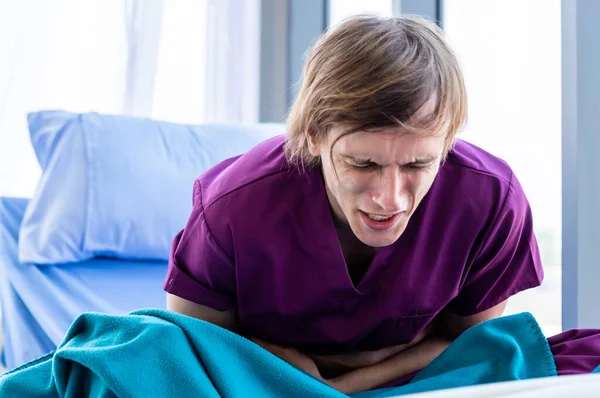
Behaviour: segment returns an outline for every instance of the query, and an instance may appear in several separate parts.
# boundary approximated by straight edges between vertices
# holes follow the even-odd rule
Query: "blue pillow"
[[[42,111],[29,114],[28,119],[31,141],[42,171],[42,176],[25,213],[19,236],[19,259],[21,263],[61,264],[86,260],[100,256],[128,259],[167,260],[172,239],[185,224],[191,211],[193,182],[202,173],[220,161],[243,153],[259,143],[274,136],[286,133],[284,124],[228,125],[185,125],[140,118],[92,113],[76,114],[63,111]]]

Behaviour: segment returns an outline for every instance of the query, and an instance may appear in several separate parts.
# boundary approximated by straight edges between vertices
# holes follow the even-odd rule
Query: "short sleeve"
[[[483,243],[480,247],[466,276],[458,294],[449,304],[448,310],[459,315],[467,316],[476,314],[491,308],[507,299],[511,296],[524,290],[539,286],[543,279],[543,270],[538,247],[534,232],[531,209],[524,193],[517,179],[512,176],[504,202],[497,213],[491,225],[485,233]]]
[[[235,310],[236,304],[235,268],[233,258],[227,255],[212,234],[206,220],[202,197],[202,190],[198,179],[194,186],[194,192],[193,209],[185,228],[177,234],[172,243],[167,276],[164,282],[165,291],[179,297],[220,311]]]

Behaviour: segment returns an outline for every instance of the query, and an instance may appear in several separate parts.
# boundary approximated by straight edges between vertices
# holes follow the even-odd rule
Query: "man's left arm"
[[[372,389],[419,370],[425,367],[447,348],[449,344],[465,330],[479,323],[502,315],[509,297],[522,291],[539,286],[543,278],[543,270],[533,225],[533,217],[529,203],[518,179],[512,174],[502,198],[497,198],[499,205],[493,216],[493,220],[483,232],[481,244],[475,250],[476,254],[468,269],[458,295],[446,307],[445,313],[441,313],[433,330],[433,334],[403,351],[377,364],[352,371],[332,381],[343,391],[362,391]]]
[[[339,377],[325,381],[340,392],[347,394],[375,389],[398,378],[423,369],[445,350],[462,332],[479,323],[501,316],[506,306],[507,300],[489,309],[473,315],[463,316],[447,312],[440,314],[432,334],[413,346],[379,363],[367,367],[354,370]]]

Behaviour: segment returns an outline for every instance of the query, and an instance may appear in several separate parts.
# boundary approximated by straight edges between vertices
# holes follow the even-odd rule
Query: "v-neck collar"
[[[379,269],[385,264],[391,253],[393,245],[382,247],[376,252],[368,268],[359,283],[354,286],[349,271],[337,233],[334,218],[326,191],[323,176],[321,170],[313,170],[308,172],[311,186],[311,192],[310,199],[307,203],[306,213],[311,215],[311,224],[314,229],[314,236],[320,237],[316,243],[321,259],[320,263],[324,264],[323,271],[337,298],[344,300],[358,299],[367,293],[370,285],[375,279]]]

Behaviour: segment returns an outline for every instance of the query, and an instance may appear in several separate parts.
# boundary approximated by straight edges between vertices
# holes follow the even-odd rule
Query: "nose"
[[[386,214],[399,213],[405,209],[407,200],[407,196],[405,193],[405,183],[403,175],[399,170],[390,168],[381,173],[371,195],[373,200]]]

